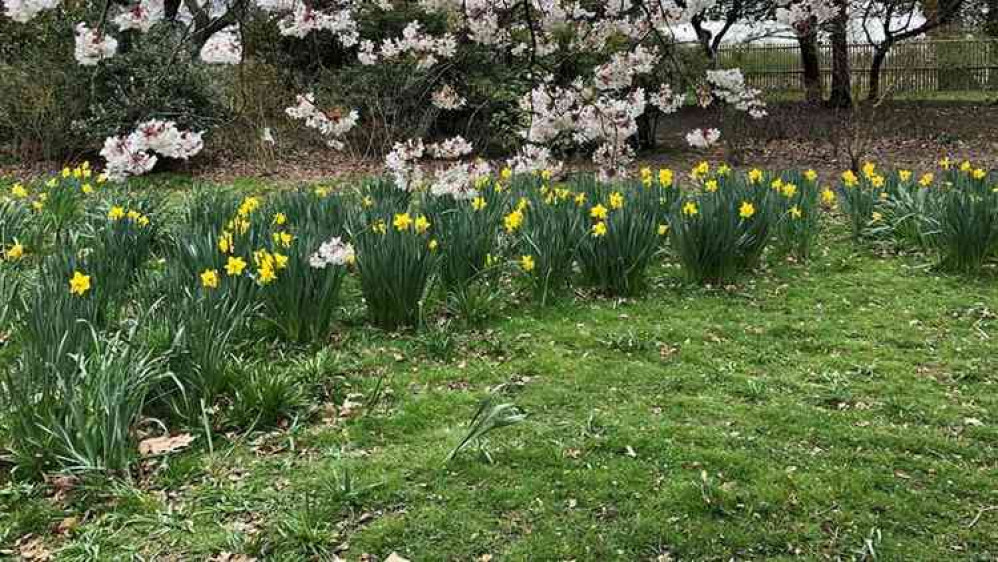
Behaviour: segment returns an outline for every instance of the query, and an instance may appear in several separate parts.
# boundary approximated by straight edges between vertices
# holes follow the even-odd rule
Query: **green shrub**
[[[275,427],[281,422],[290,418],[303,409],[305,405],[305,395],[302,384],[289,370],[277,368],[270,364],[259,362],[238,363],[234,373],[230,406],[224,415],[226,424],[243,430]]]
[[[535,299],[543,304],[563,289],[568,286],[579,243],[586,232],[586,219],[578,209],[585,204],[585,200],[576,198],[567,188],[551,189],[542,176],[524,175],[513,178],[513,193],[518,199],[511,212],[504,217],[505,232],[512,238],[512,246],[520,266],[528,278]]]
[[[84,325],[90,332],[88,339],[92,344],[85,352],[72,355],[70,362],[58,364],[28,361],[11,370],[5,381],[9,428],[10,448],[17,468],[31,475],[54,469],[71,472],[118,472],[127,470],[136,455],[133,428],[140,417],[150,389],[172,379],[163,356],[155,356],[135,345],[135,323],[127,333],[117,332],[108,336],[100,335],[92,325]]]
[[[297,190],[278,194],[269,200],[267,212],[263,213],[263,219],[269,223],[270,236],[269,245],[271,255],[286,257],[286,265],[278,272],[276,280],[261,286],[259,293],[263,306],[263,316],[278,329],[285,340],[296,342],[320,342],[330,334],[339,302],[339,295],[346,268],[341,265],[331,265],[321,268],[311,267],[310,259],[329,238],[344,236],[346,217],[343,198],[337,195],[320,195],[313,191]]]
[[[796,172],[786,172],[780,175],[781,182],[775,188],[778,192],[778,196],[774,198],[775,211],[774,236],[774,247],[778,253],[791,256],[801,262],[808,260],[815,240],[819,232],[821,215],[820,195],[816,173],[811,169],[804,173]]]
[[[428,198],[425,204],[426,211],[433,224],[440,255],[439,267],[441,284],[447,296],[449,306],[466,320],[470,321],[485,315],[494,290],[490,283],[498,272],[499,232],[502,217],[508,205],[508,190],[498,183],[483,181],[478,184],[477,195],[470,199],[456,199],[449,195]]]
[[[578,247],[578,260],[585,281],[605,294],[616,296],[633,296],[643,291],[646,285],[646,270],[665,233],[664,222],[660,222],[658,210],[669,203],[662,198],[677,189],[670,187],[647,187],[635,183],[603,184],[588,176],[571,184],[575,192],[585,194],[588,205],[583,211],[591,224]]]
[[[371,321],[377,326],[386,330],[394,330],[407,326],[415,326],[420,322],[423,302],[429,282],[436,270],[438,256],[436,252],[438,243],[433,237],[431,221],[422,215],[414,216],[407,211],[375,219],[367,224],[354,224],[350,236],[356,248],[356,264],[362,291]]]
[[[772,226],[775,222],[776,208],[773,198],[779,196],[775,190],[763,185],[761,181],[736,175],[722,166],[712,176],[706,163],[702,163],[694,170],[693,177],[698,184],[697,189],[676,203],[670,222],[670,243],[688,278],[701,283],[723,284],[734,280],[740,273],[756,266],[770,241]]]
[[[82,5],[46,14],[26,24],[11,24],[7,19],[0,23],[5,43],[18,43],[22,48],[9,53],[0,50],[0,70],[5,78],[0,83],[0,139],[6,140],[21,158],[69,159],[83,153],[98,151],[107,137],[130,131],[138,122],[157,117],[172,119],[185,129],[204,130],[227,121],[228,113],[205,68],[185,52],[176,52],[176,31],[170,26],[157,26],[135,41],[123,41],[119,53],[96,67],[82,67],[73,57],[73,27],[77,21],[95,21],[99,13],[87,13],[91,6]]]
[[[928,236],[940,254],[940,265],[946,269],[969,273],[977,272],[998,250],[998,188],[993,187],[993,173],[979,178],[974,178],[968,173],[948,174],[947,182],[933,189],[929,215],[933,229]]]

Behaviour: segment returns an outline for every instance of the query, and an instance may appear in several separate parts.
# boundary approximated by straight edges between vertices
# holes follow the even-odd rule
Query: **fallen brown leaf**
[[[139,451],[142,456],[154,456],[172,453],[185,448],[195,439],[190,433],[185,433],[172,436],[167,436],[145,439],[139,443]]]
[[[22,538],[26,541],[18,545],[18,552],[22,559],[33,561],[46,561],[52,559],[52,554],[45,546],[42,542],[41,538],[28,536]]]

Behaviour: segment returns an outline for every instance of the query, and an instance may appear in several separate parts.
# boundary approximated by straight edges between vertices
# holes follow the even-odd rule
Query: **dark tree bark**
[[[743,15],[744,4],[742,0],[733,0],[725,15],[724,26],[715,34],[704,27],[705,19],[704,14],[697,14],[690,20],[696,34],[698,42],[709,62],[711,68],[717,68],[719,63],[718,56],[723,39],[731,28]]]
[[[832,75],[829,105],[836,108],[848,108],[852,107],[851,76],[848,43],[847,25],[848,21],[847,4],[844,0],[839,0],[839,14],[831,23],[830,41],[832,48]]]
[[[863,25],[868,41],[875,46],[868,77],[868,100],[873,101],[880,99],[882,69],[889,51],[895,44],[933,31],[951,22],[959,14],[965,0],[933,0],[922,4],[925,11],[925,21],[919,25],[911,27],[911,13],[907,4],[886,4],[885,12],[881,15],[868,14],[864,16]],[[883,40],[878,43],[874,42],[867,26],[871,20],[880,22]],[[896,28],[892,26],[896,15],[901,19],[907,18],[906,23]]]
[[[805,101],[809,103],[817,103],[822,101],[823,96],[817,35],[813,30],[802,34],[798,33],[797,38],[800,50],[803,73],[802,77],[805,96]]]
[[[868,80],[868,100],[875,101],[879,99],[880,95],[880,81],[883,64],[889,51],[892,46],[892,42],[886,41],[877,45],[874,51],[871,63]]]
[[[987,0],[986,5],[987,3],[988,10],[984,26],[984,30],[986,34],[992,37],[998,37],[998,0]]]

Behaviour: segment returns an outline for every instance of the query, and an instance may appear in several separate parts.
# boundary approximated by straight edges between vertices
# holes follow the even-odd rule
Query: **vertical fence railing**
[[[959,39],[909,41],[895,45],[888,53],[881,70],[881,85],[884,90],[899,93],[962,91],[998,91],[998,40]],[[780,90],[799,91],[803,89],[803,75],[799,45],[747,45],[724,47],[719,54],[721,67],[741,67],[750,86],[766,90]],[[868,85],[869,73],[875,49],[872,44],[850,44],[850,70],[854,88],[865,90]],[[832,53],[830,45],[819,45],[819,62],[823,86],[827,90],[831,80],[831,67]]]

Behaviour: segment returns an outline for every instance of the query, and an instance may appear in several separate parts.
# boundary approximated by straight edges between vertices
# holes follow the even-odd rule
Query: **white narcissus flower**
[[[691,131],[686,135],[687,142],[691,147],[703,149],[708,148],[716,143],[720,138],[721,134],[719,130],[715,128],[706,129],[706,130],[698,128]]]
[[[317,269],[324,269],[330,265],[337,266],[343,266],[353,263],[355,259],[355,251],[353,245],[343,241],[340,237],[334,237],[329,240],[321,244],[318,250],[310,256],[309,262],[311,267]]]

